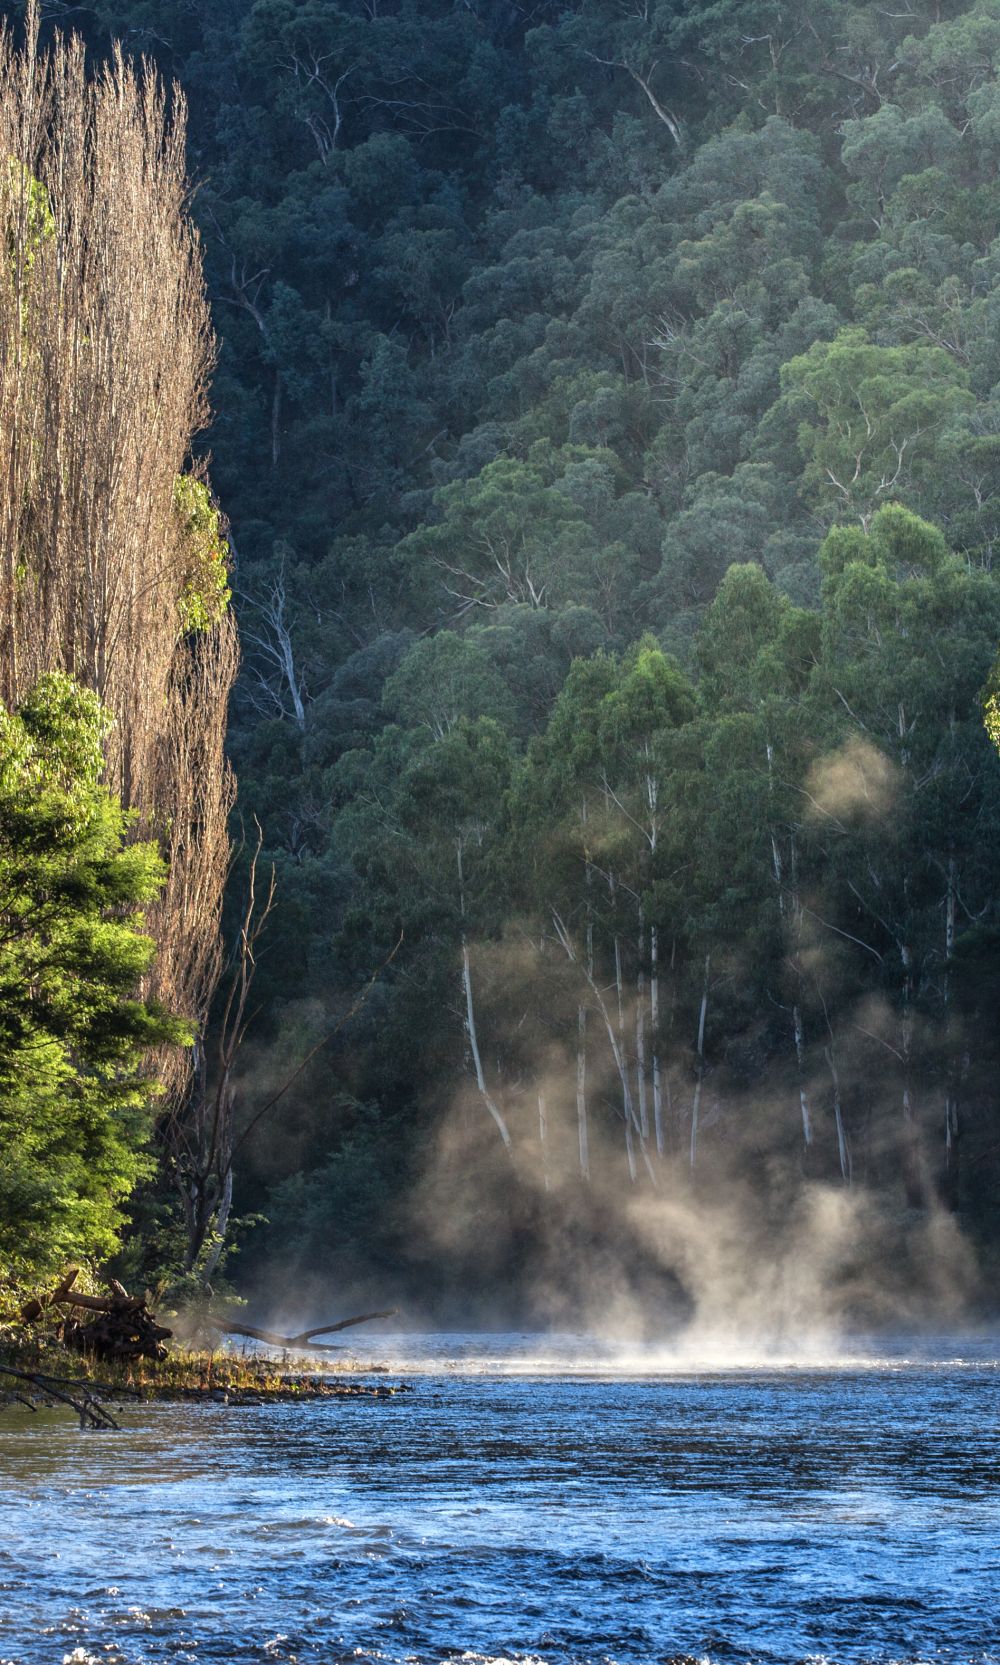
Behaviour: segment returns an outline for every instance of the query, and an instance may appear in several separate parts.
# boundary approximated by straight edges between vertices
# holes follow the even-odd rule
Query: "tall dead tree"
[[[258,947],[274,903],[275,883],[273,867],[263,892],[258,887],[258,863],[264,838],[258,823],[258,841],[249,865],[243,914],[227,971],[222,1009],[215,1027],[211,1051],[201,1038],[196,1045],[190,1079],[179,1083],[169,1098],[161,1133],[175,1188],[181,1202],[186,1234],[185,1271],[198,1269],[205,1283],[211,1279],[223,1250],[233,1195],[233,1165],[237,1147],[235,1071],[251,1018],[250,998],[256,972]],[[221,958],[212,968],[215,984],[222,970]]]
[[[115,718],[106,749],[107,781],[138,814],[136,835],[159,837],[170,862],[169,886],[148,921],[158,946],[153,992],[174,1012],[202,1023],[220,970],[219,912],[228,859],[226,824],[234,789],[223,751],[227,701],[237,665],[235,630],[227,611],[226,549],[205,483],[191,472],[191,441],[207,420],[207,385],[214,354],[198,236],[188,213],[184,100],[176,89],[168,95],[149,64],[136,68],[117,51],[109,63],[88,76],[82,40],[57,36],[50,50],[39,50],[37,5],[30,4],[21,50],[6,25],[0,29],[0,699],[17,704],[45,670],[64,669],[97,693]],[[161,1061],[167,1088],[179,1089],[188,1064],[179,1054]]]

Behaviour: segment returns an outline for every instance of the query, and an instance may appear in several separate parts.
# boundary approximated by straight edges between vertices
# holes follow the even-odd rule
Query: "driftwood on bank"
[[[312,1339],[317,1336],[335,1333],[366,1322],[395,1316],[398,1309],[389,1309],[384,1311],[371,1312],[315,1327],[290,1336],[246,1325],[234,1324],[217,1319],[212,1320],[213,1327],[223,1334],[251,1339],[291,1350],[297,1348],[306,1347],[314,1351],[337,1351],[337,1344],[320,1343]]]
[[[139,1359],[166,1359],[165,1341],[174,1333],[157,1322],[148,1305],[148,1295],[132,1295],[115,1279],[108,1280],[109,1295],[81,1295],[74,1287],[81,1267],[71,1267],[60,1283],[46,1295],[37,1295],[23,1305],[20,1315],[23,1324],[33,1324],[49,1308],[69,1309],[62,1322],[62,1344],[76,1352],[122,1364],[131,1364]],[[360,1312],[349,1319],[339,1319],[333,1324],[318,1324],[295,1335],[279,1335],[273,1330],[259,1330],[252,1324],[228,1324],[225,1319],[211,1319],[211,1326],[222,1335],[241,1335],[254,1342],[265,1342],[272,1347],[306,1347],[313,1352],[336,1352],[335,1342],[316,1342],[313,1335],[332,1335],[360,1324],[396,1317],[396,1306],[382,1312]],[[73,1308],[94,1315],[87,1323],[73,1316]]]
[[[173,1332],[159,1324],[148,1306],[149,1296],[132,1297],[116,1279],[109,1280],[109,1296],[82,1295],[73,1288],[80,1269],[72,1267],[53,1291],[28,1301],[20,1310],[20,1319],[27,1324],[37,1321],[47,1309],[56,1308],[66,1312],[61,1327],[61,1340],[67,1348],[105,1361],[132,1363],[143,1357],[162,1362],[168,1355],[163,1343]],[[333,1334],[370,1321],[395,1316],[396,1308],[357,1315],[308,1329],[291,1336],[247,1325],[212,1319],[212,1327],[223,1335],[245,1338],[288,1349],[305,1348],[315,1351],[335,1351],[337,1345],[315,1341],[316,1336]],[[85,1322],[74,1315],[74,1308],[90,1315]]]
[[[143,1358],[162,1361],[168,1356],[163,1342],[173,1334],[171,1330],[159,1324],[149,1309],[146,1296],[132,1297],[116,1279],[109,1280],[109,1296],[90,1296],[77,1292],[73,1287],[80,1269],[71,1268],[54,1291],[44,1296],[32,1299],[22,1307],[20,1315],[23,1322],[34,1322],[50,1307],[78,1309],[93,1315],[85,1322],[69,1313],[63,1319],[61,1338],[67,1349],[108,1361],[130,1363]]]

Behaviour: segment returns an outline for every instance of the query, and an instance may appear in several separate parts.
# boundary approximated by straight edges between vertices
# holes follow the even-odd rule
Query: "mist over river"
[[[665,1661],[681,1654],[712,1661],[987,1661],[1000,1658],[1000,1344],[995,1338],[856,1344],[791,1358],[759,1348],[724,1359],[722,1346],[670,1357],[559,1338],[485,1336],[376,1337],[369,1352],[414,1383],[411,1395],[254,1408],[125,1405],[121,1433],[81,1433],[70,1413],[0,1411],[0,1660],[18,1665],[142,1665],[147,1662],[398,1662],[531,1660],[556,1665]]]

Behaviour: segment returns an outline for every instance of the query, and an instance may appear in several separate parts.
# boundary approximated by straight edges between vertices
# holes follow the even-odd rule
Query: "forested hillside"
[[[191,103],[189,156],[221,354],[213,391],[212,478],[230,519],[244,660],[230,725],[244,823],[259,818],[278,896],[257,956],[256,1022],[242,1051],[237,1114],[244,1128],[281,1092],[237,1150],[236,1210],[263,1213],[239,1264],[314,1270],[435,1295],[516,1285],[541,1260],[571,1305],[584,1242],[630,1261],[632,1197],[715,1199],[737,1182],[768,1216],[820,1184],[862,1195],[893,1225],[952,1212],[988,1255],[1000,1241],[998,1052],[1000,763],[983,724],[983,694],[1000,640],[1000,583],[992,565],[1000,518],[1000,0],[911,0],[895,9],[833,0],[524,0],[104,0],[63,8],[99,52],[116,36],[181,83]],[[281,1089],[381,967],[363,1007]]]

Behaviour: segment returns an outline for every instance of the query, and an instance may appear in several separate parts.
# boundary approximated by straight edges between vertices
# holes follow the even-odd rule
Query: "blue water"
[[[496,1337],[371,1342],[372,1356],[407,1365],[409,1396],[264,1408],[124,1407],[121,1433],[82,1433],[68,1413],[0,1412],[0,1660],[20,1665],[140,1665],[143,1661],[424,1663],[438,1660],[650,1663],[686,1655],[713,1661],[1000,1661],[1000,1349],[985,1342],[862,1350],[843,1362],[698,1367],[643,1355],[630,1358]]]

